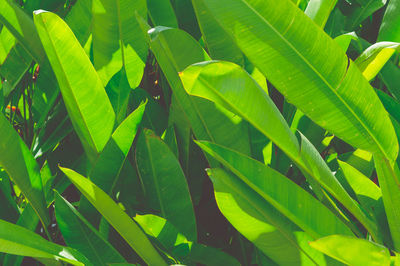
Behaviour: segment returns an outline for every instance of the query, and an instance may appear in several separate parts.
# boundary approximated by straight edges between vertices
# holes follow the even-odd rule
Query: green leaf
[[[0,22],[6,26],[8,30],[12,33],[17,40],[24,48],[39,64],[43,64],[46,60],[46,56],[39,38],[38,33],[32,20],[15,1],[9,0],[0,0],[0,6],[3,6],[0,10]]]
[[[374,160],[379,182],[380,187],[382,192],[383,201],[392,238],[394,247],[396,251],[400,251],[400,211],[398,207],[400,203],[400,172],[399,168],[398,163],[391,163],[386,159],[379,156],[374,156]]]
[[[273,141],[285,152],[291,154],[297,154],[300,149],[296,137],[290,130],[288,126],[273,102],[261,87],[242,69],[237,65],[227,62],[209,61],[192,65],[179,74],[184,85],[185,90],[191,95],[205,98],[212,101],[247,120],[256,128]],[[266,130],[272,124],[274,125],[273,130]],[[249,108],[250,104],[258,108]],[[205,140],[199,137],[197,139]]]
[[[316,238],[333,234],[340,234],[353,235],[350,229],[328,209],[312,196],[287,178],[271,168],[249,157],[216,144],[208,142],[196,142],[201,148],[219,161],[237,176],[252,189],[284,215],[310,235]],[[290,198],[286,197],[290,194]]]
[[[288,0],[281,1],[278,6],[273,0],[264,1],[248,0],[223,0],[219,1],[203,0],[209,10],[224,29],[230,34],[247,57],[286,98],[316,123],[352,145],[371,152],[384,154],[389,160],[394,161],[398,153],[398,145],[393,127],[387,114],[374,91],[353,62],[349,61],[343,50],[320,28]]]
[[[116,116],[117,124],[120,124],[126,117],[127,113],[127,109],[129,101],[129,97],[132,90],[128,82],[125,71],[126,70],[123,69],[113,76],[109,82],[106,87],[106,91],[115,112]]]
[[[354,29],[359,27],[359,26],[365,19],[371,15],[376,11],[381,8],[386,4],[387,0],[356,0],[359,4],[355,3],[354,11],[347,17],[346,22],[346,27],[350,29]]]
[[[11,183],[7,174],[4,170],[0,168],[0,202],[2,202],[2,207],[0,210],[0,219],[2,219],[13,223],[17,221],[19,216],[20,216],[20,212],[15,201],[15,200],[12,195],[11,184]]]
[[[223,60],[233,62],[243,66],[245,62],[244,61],[244,57],[240,49],[236,45],[233,40],[223,29],[213,17],[209,12],[207,8],[202,1],[192,0],[193,5],[203,38],[206,45],[207,49],[210,54],[211,58],[217,60]]]
[[[170,0],[173,7],[175,11],[176,16],[178,20],[179,28],[190,34],[194,38],[197,40],[201,38],[201,33],[199,27],[192,4],[191,0]]]
[[[6,27],[2,27],[0,31],[0,65],[3,64],[4,61],[7,57],[9,53],[14,46],[16,42],[16,40],[15,39],[11,33]]]
[[[130,150],[133,142],[137,134],[146,107],[146,103],[142,104],[123,121],[114,132],[104,149],[102,153],[101,153],[89,175],[93,182],[103,190],[110,194],[115,186],[118,176]]]
[[[308,16],[319,26],[323,29],[329,17],[329,16],[335,7],[337,0],[310,0],[304,13]]]
[[[77,39],[80,43],[83,48],[87,42],[90,38],[93,16],[92,12],[93,0],[81,0],[76,2],[68,13],[65,19],[66,22],[74,33]]]
[[[215,196],[218,206],[222,213],[235,228],[265,254],[275,262],[280,265],[300,265],[317,264],[324,265],[324,257],[319,253],[314,251],[308,246],[308,242],[312,241],[312,237],[303,232],[280,213],[259,195],[236,177],[221,169],[216,168],[207,171],[213,183]]]
[[[23,227],[6,222],[7,221],[0,220],[0,252],[29,257],[50,259],[58,261],[60,260],[75,265],[81,266],[88,265],[92,265],[85,257],[78,252],[70,248],[55,244],[44,239],[37,234]]]
[[[125,213],[122,210],[105,192],[100,189],[88,179],[75,172],[72,170],[65,168],[60,168],[72,182],[103,216],[139,255],[145,262],[151,265],[166,265],[165,261],[164,261],[145,235],[134,221]]]
[[[83,254],[95,265],[106,265],[110,263],[126,262],[124,258],[98,233],[96,229],[79,214],[76,209],[57,192],[55,192],[55,210],[57,222],[63,237],[68,246],[77,250]]]
[[[147,0],[147,1],[148,14],[155,27],[156,26],[164,26],[174,28],[178,28],[178,22],[174,12],[174,10],[169,0]]]
[[[26,71],[28,70],[31,65],[32,61],[32,57],[24,50],[20,44],[16,44],[10,52],[7,57],[3,64],[0,64],[0,74],[4,79],[7,84],[7,88],[5,85],[3,93],[6,98],[10,93],[18,84],[25,75]]]
[[[93,37],[93,57],[94,65],[105,87],[108,82],[122,67],[125,68],[126,75],[129,83],[132,88],[136,88],[139,84],[142,78],[147,56],[147,47],[141,30],[135,18],[135,11],[142,17],[147,17],[147,9],[146,0],[138,0],[133,2],[128,0],[94,0],[93,5],[93,27],[92,31]]]
[[[356,32],[351,32],[349,33],[343,34],[336,37],[334,39],[339,45],[343,50],[345,52],[347,51],[350,45],[352,39],[353,40],[358,40],[358,36],[354,33]]]
[[[166,129],[161,137],[162,140],[168,145],[170,149],[176,157],[177,158],[179,159],[179,149],[177,141],[175,129],[173,125],[171,125]]]
[[[102,152],[97,159],[89,174],[90,179],[101,189],[113,198],[113,193],[120,176],[120,174],[124,165],[127,160],[127,156],[138,131],[145,110],[146,104],[141,104],[138,108],[127,117],[118,127],[114,132]],[[99,221],[99,217],[95,210],[85,198],[82,198],[80,204],[79,209],[84,216],[95,225],[98,225]]]
[[[166,77],[173,92],[173,98],[172,102],[176,105],[176,109],[182,110],[181,119],[189,122],[197,139],[208,140],[228,146],[230,146],[245,153],[250,152],[247,129],[240,123],[240,118],[236,117],[232,114],[216,106],[214,107],[212,103],[196,97],[190,97],[185,90],[179,77],[178,72],[182,71],[191,64],[209,59],[209,57],[197,42],[189,35],[181,30],[162,27],[157,27],[153,29],[149,29],[142,20],[142,29],[148,31],[149,35],[148,41],[149,45]],[[225,133],[230,131],[230,135]],[[210,164],[216,163],[211,161]]]
[[[110,136],[114,126],[115,115],[110,102],[98,76],[88,57],[76,38],[65,22],[55,14],[47,12],[39,11],[34,14],[35,23],[49,59],[57,78],[69,116],[89,158],[93,161],[103,149]]]
[[[188,241],[185,236],[180,233],[175,227],[166,220],[160,217],[153,215],[137,215],[134,219],[136,220],[147,234],[157,239],[157,240],[165,249],[182,263],[188,264],[191,263],[201,263],[205,265],[215,265],[215,266],[223,264],[228,265],[240,265],[236,259],[217,249],[193,242]]]
[[[366,79],[369,81],[373,79],[380,71],[386,63],[396,51],[400,51],[400,43],[386,42],[380,42],[374,44],[366,49],[356,60],[355,63],[356,63]]]
[[[334,235],[326,237],[317,240],[310,243],[311,246],[316,249],[348,265],[374,265],[378,266],[383,265],[390,265],[390,253],[388,249],[383,246],[377,244],[364,239],[360,239],[353,237],[338,235]]]
[[[260,88],[248,74],[238,66],[232,63],[224,62],[205,62],[189,66],[181,75],[185,88],[190,94],[206,98],[213,101],[245,119],[278,146],[291,159],[295,162],[307,177],[310,176],[328,191],[362,222],[365,227],[377,238],[376,227],[360,208],[358,204],[349,196],[334,176],[316,149],[304,136],[300,134],[300,144],[291,131],[277,108],[262,88]],[[313,189],[321,189],[318,186]]]
[[[39,219],[34,210],[31,204],[28,204],[24,209],[23,211],[19,217],[17,223],[16,221],[16,225],[21,226],[31,231],[35,231],[39,222]],[[3,264],[6,265],[20,265],[24,258],[23,256],[18,256],[9,254],[5,254]]]
[[[145,194],[150,207],[161,211],[161,216],[171,222],[181,232],[191,240],[195,241],[197,237],[196,221],[192,202],[187,182],[178,160],[166,144],[149,130],[145,130],[141,135],[138,141],[136,152],[136,160],[141,180],[144,185]]]
[[[0,165],[5,169],[9,176],[18,187],[31,204],[44,226],[46,226],[50,224],[49,214],[46,205],[40,174],[39,166],[33,157],[26,145],[14,129],[2,114],[0,116]]]
[[[400,89],[398,85],[399,83],[400,85],[400,70],[391,60],[384,65],[379,75],[382,80],[387,87],[390,92],[396,99],[400,99]]]
[[[339,160],[338,161],[339,165],[347,181],[355,193],[357,198],[367,211],[372,212],[376,209],[376,211],[380,211],[377,209],[384,209],[381,201],[382,195],[380,188],[375,184],[367,177],[365,176],[355,168],[348,164]]]
[[[383,41],[400,42],[400,1],[398,0],[390,0],[386,9],[382,22],[380,26],[378,37],[378,41]]]

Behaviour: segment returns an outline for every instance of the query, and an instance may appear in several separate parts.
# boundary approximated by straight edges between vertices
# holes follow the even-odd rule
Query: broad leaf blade
[[[68,246],[76,249],[86,256],[94,265],[106,265],[110,263],[126,262],[124,258],[98,233],[96,229],[87,222],[77,211],[74,207],[56,192],[55,195],[55,209],[57,222],[64,239],[68,245]]]
[[[380,187],[382,192],[383,201],[392,238],[394,247],[396,251],[400,251],[400,211],[398,207],[400,203],[400,183],[399,179],[400,175],[400,171],[397,162],[393,164],[386,159],[379,156],[374,156],[374,160],[379,182]]]
[[[338,235],[334,235],[322,238],[310,243],[312,247],[344,263],[348,265],[374,265],[378,266],[383,265],[390,265],[390,253],[388,249],[375,243],[368,241],[364,239],[360,239],[353,237]]]
[[[148,31],[149,36],[148,43],[166,77],[173,92],[173,102],[182,113],[179,118],[183,122],[189,121],[190,124],[197,139],[208,140],[238,149],[245,153],[250,152],[250,148],[247,129],[239,122],[240,118],[234,116],[230,113],[224,112],[213,106],[211,102],[195,97],[189,96],[183,87],[181,80],[177,74],[191,64],[208,60],[208,56],[198,43],[189,35],[181,30],[162,27],[157,27],[150,30],[142,21],[142,28]],[[213,164],[212,158],[208,158],[211,165]],[[227,130],[231,134],[226,134]],[[201,113],[205,111],[208,113]]]
[[[195,216],[192,202],[186,179],[177,159],[173,153],[166,144],[149,130],[145,130],[138,141],[136,152],[136,160],[138,167],[140,177],[145,188],[145,192],[150,206],[161,211],[161,215],[177,227],[177,229],[194,242],[197,238],[197,233]]]
[[[151,20],[155,26],[163,26],[167,27],[178,28],[178,22],[174,12],[174,10],[169,0],[147,0],[147,5],[149,16]]]
[[[134,221],[125,213],[122,210],[107,194],[86,178],[75,172],[69,169],[61,168],[61,169],[71,181],[93,205],[127,242],[138,254],[147,263],[153,265],[166,265],[165,261],[161,257],[145,235]]]
[[[312,19],[318,25],[323,29],[329,17],[329,16],[335,7],[337,0],[310,0],[304,13]]]
[[[135,18],[135,11],[142,17],[147,17],[147,9],[146,0],[138,0],[134,1],[124,0],[94,0],[93,9],[93,55],[94,65],[105,87],[108,82],[122,67],[125,68],[127,78],[129,83],[132,88],[136,88],[139,84],[142,78],[147,56],[147,47],[141,30]]]
[[[264,1],[248,0],[225,0],[219,1],[203,0],[216,19],[233,38],[248,58],[287,99],[319,125],[325,128],[352,145],[376,153],[382,153],[393,162],[397,156],[398,144],[393,127],[387,114],[371,86],[367,82],[353,62],[349,61],[343,50],[325,33],[294,5],[289,0],[281,1],[278,6],[273,0]],[[302,84],[300,90],[298,84]]]
[[[262,197],[289,219],[310,235],[316,238],[333,234],[340,234],[353,235],[350,229],[323,205],[312,196],[287,178],[276,171],[251,158],[222,146],[207,142],[197,142],[200,147],[219,161]],[[290,198],[286,197],[290,194]]]
[[[93,160],[102,151],[110,136],[114,125],[115,115],[110,102],[98,76],[88,57],[76,38],[65,22],[55,14],[47,12],[37,12],[34,16],[35,23],[49,59],[57,78],[69,116],[78,135],[90,159]]]
[[[223,29],[214,18],[202,1],[192,0],[193,5],[196,15],[203,37],[205,43],[212,59],[219,60],[223,60],[233,62],[243,66],[245,62],[244,57],[241,51],[234,42],[234,41]]]
[[[319,184],[337,199],[354,215],[358,218],[363,225],[377,238],[377,234],[376,227],[360,208],[360,207],[347,193],[333,175],[331,171],[314,146],[303,135],[299,135],[300,143],[290,130],[286,122],[275,105],[263,89],[259,87],[249,75],[242,69],[231,62],[205,62],[193,65],[187,68],[181,75],[186,90],[191,94],[209,99],[233,112],[246,120],[278,146],[291,159],[298,165],[301,171],[307,176],[318,182],[316,189],[320,189]]]
[[[303,232],[288,220],[267,202],[236,177],[221,169],[216,168],[207,171],[213,183],[215,196],[218,206],[222,213],[235,228],[265,254],[275,262],[281,265],[289,265],[287,264],[300,265],[317,264],[324,265],[324,259],[321,254],[312,250],[308,245],[308,241],[313,240],[310,236]]]
[[[383,41],[400,42],[400,1],[398,0],[390,0],[385,12],[379,31],[378,37],[378,41]]]
[[[90,179],[101,189],[113,198],[113,191],[119,179],[123,167],[125,163],[131,163],[126,160],[131,147],[139,128],[145,110],[146,104],[141,104],[138,108],[127,117],[118,127],[114,132],[102,152],[97,159],[89,175]],[[91,222],[97,226],[99,222],[99,216],[94,208],[90,204],[86,198],[82,198],[79,207],[80,212]]]
[[[193,263],[201,263],[205,265],[213,265],[217,266],[222,264],[229,265],[240,265],[236,259],[221,251],[215,248],[214,248],[193,242],[188,241],[185,236],[180,233],[171,223],[163,218],[149,214],[147,215],[136,215],[134,219],[135,219],[147,234],[157,239],[162,246],[171,254],[175,257],[178,258],[181,263],[189,264]]]
[[[5,25],[18,41],[24,48],[39,64],[43,64],[46,60],[46,56],[39,38],[38,33],[32,20],[15,1],[9,0],[1,0],[0,3],[1,8],[0,11],[0,22]]]
[[[7,221],[0,220],[0,252],[3,252],[11,254],[31,257],[55,260],[61,260],[77,266],[92,265],[85,257],[78,252],[70,248],[61,246],[48,241],[31,231],[23,227],[6,222]]]
[[[0,165],[5,169],[9,176],[20,189],[24,195],[29,201],[42,222],[45,227],[50,224],[49,214],[47,209],[41,180],[39,166],[33,157],[26,145],[14,129],[2,114],[0,116]]]
[[[368,81],[372,80],[389,60],[396,51],[400,51],[400,43],[388,42],[380,42],[374,44],[366,49],[356,60],[355,62],[358,66],[364,76]]]

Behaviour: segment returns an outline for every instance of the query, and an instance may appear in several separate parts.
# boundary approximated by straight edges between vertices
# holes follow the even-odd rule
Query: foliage
[[[400,265],[400,162],[399,151],[400,129],[400,0],[390,0],[58,0],[0,0],[0,265],[172,265]]]

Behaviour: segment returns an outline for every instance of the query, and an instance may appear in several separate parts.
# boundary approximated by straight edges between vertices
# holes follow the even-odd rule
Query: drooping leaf
[[[232,63],[224,62],[205,62],[189,66],[181,75],[186,90],[192,95],[200,96],[213,101],[245,119],[273,142],[292,160],[293,160],[306,176],[309,176],[318,183],[314,189],[320,189],[319,185],[325,188],[362,222],[365,227],[377,238],[376,227],[360,208],[358,204],[350,197],[340,184],[313,145],[300,133],[300,143],[296,137],[290,130],[286,122],[275,105],[263,89],[258,86],[240,67]],[[272,123],[274,127],[270,126]]]
[[[81,254],[73,249],[52,243],[44,239],[40,236],[29,230],[23,227],[9,223],[3,220],[0,220],[0,252],[37,258],[41,258],[67,262],[73,265],[81,266],[86,265],[93,265]]]
[[[339,234],[353,235],[350,229],[323,205],[307,192],[285,177],[276,171],[251,158],[222,146],[208,142],[197,142],[200,147],[215,158],[236,175],[245,183],[284,215],[310,235],[316,238],[327,235],[341,233]],[[290,198],[286,197],[290,194]]]
[[[71,181],[92,204],[115,229],[138,254],[146,263],[153,265],[166,265],[165,262],[138,226],[105,192],[100,189],[88,179],[70,169],[62,168],[61,169]]]
[[[103,149],[107,142],[114,126],[115,114],[100,79],[85,52],[72,32],[64,21],[55,14],[41,11],[35,13],[34,17],[35,23],[49,59],[57,78],[70,119],[82,143],[89,158],[93,161]]]
[[[186,179],[177,159],[167,145],[150,131],[145,129],[138,142],[136,152],[136,160],[141,180],[144,185],[145,193],[150,206],[157,210],[160,210],[162,216],[174,225],[190,240],[195,241],[197,237],[196,223],[193,206]]]
[[[225,0],[219,1],[203,0],[214,17],[233,38],[247,57],[288,100],[308,116],[317,124],[330,131],[350,144],[369,151],[383,154],[393,162],[397,156],[398,144],[390,120],[374,91],[353,62],[349,61],[343,50],[320,28],[288,0],[281,1],[279,5],[272,1],[240,0]],[[300,90],[297,84],[303,84]]]
[[[21,226],[31,231],[35,231],[39,222],[39,219],[37,215],[31,205],[32,204],[28,204],[24,209],[19,217],[17,223],[16,221],[16,225]],[[10,254],[5,254],[3,262],[4,265],[20,265],[24,258],[23,256],[19,256]]]
[[[313,239],[301,230],[280,213],[261,197],[236,177],[221,169],[216,168],[208,171],[209,176],[213,182],[215,195],[218,206],[221,211],[228,220],[237,230],[277,264],[284,265],[290,264],[297,265],[301,265],[316,264],[325,265],[324,257],[319,253],[312,250],[307,243]]]
[[[355,63],[356,63],[366,79],[369,81],[373,79],[376,76],[386,63],[396,51],[400,51],[400,43],[386,42],[380,42],[374,44],[368,48],[356,59]]]

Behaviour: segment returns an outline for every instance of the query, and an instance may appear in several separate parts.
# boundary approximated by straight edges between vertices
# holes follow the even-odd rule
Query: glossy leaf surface
[[[318,124],[354,146],[367,150],[383,154],[392,161],[397,157],[398,145],[390,120],[374,91],[362,75],[353,62],[349,60],[339,46],[304,14],[288,0],[282,1],[277,5],[272,1],[240,0],[231,1],[227,0],[219,1],[203,0],[216,19],[234,39],[240,48],[249,59],[288,100]],[[298,89],[298,84],[302,84],[302,89]]]
[[[168,220],[174,225],[185,235],[191,240],[195,241],[197,237],[196,222],[191,198],[185,176],[179,164],[178,160],[166,144],[149,130],[145,130],[139,139],[136,154],[136,160],[141,180],[145,188],[145,193],[150,206],[161,211],[161,216]]]
[[[138,254],[138,255],[142,257],[144,261],[150,264],[163,265],[167,265],[145,235],[134,221],[103,191],[86,178],[75,172],[69,169],[61,168],[61,169],[71,181],[104,217],[117,231]]]
[[[60,87],[67,110],[73,125],[89,157],[93,160],[101,152],[108,140],[114,126],[115,114],[100,79],[85,52],[72,32],[64,21],[55,14],[47,12],[37,12],[34,16],[36,26],[40,37],[55,73]]]

